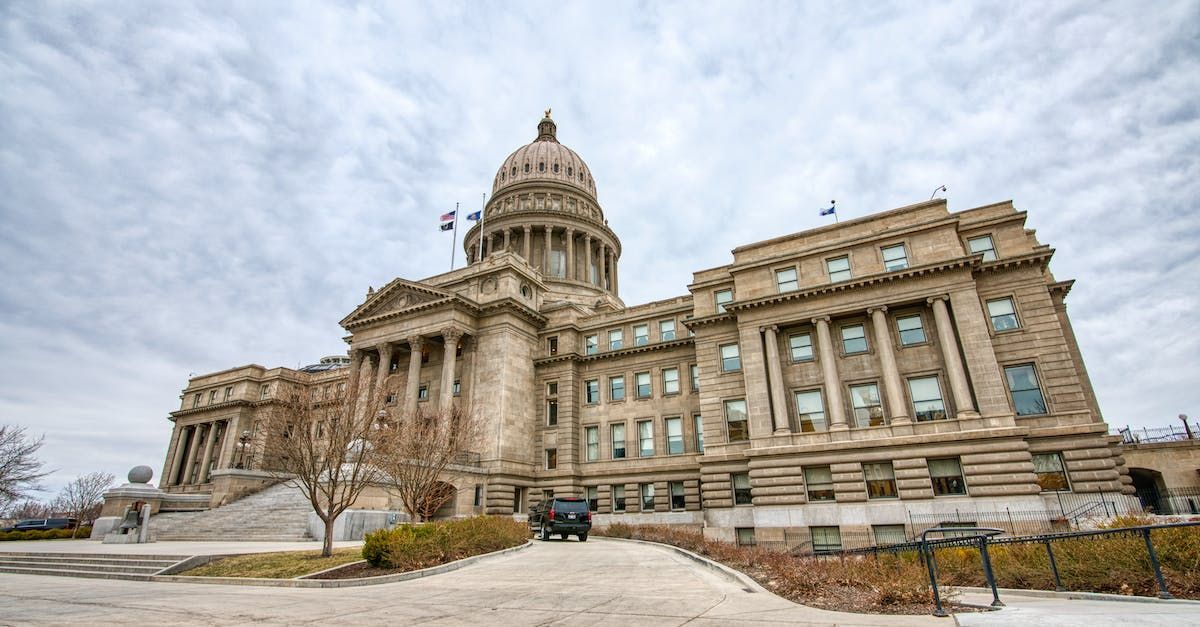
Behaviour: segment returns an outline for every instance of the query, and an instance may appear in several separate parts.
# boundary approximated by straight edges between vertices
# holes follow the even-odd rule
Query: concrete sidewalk
[[[0,542],[0,553],[61,553],[131,555],[223,555],[266,552],[319,550],[323,547],[321,541],[299,542],[229,542],[167,541],[142,544],[104,544],[100,541],[84,540],[37,540]],[[334,542],[334,548],[361,546],[363,541]]]
[[[958,624],[965,627],[999,625],[1073,626],[1099,627],[1143,625],[1181,626],[1200,625],[1200,601],[1162,601],[1157,599],[1133,600],[1090,600],[1046,597],[1007,592],[1000,595],[1001,601],[1007,605],[999,611],[961,614],[953,616]],[[966,592],[959,595],[958,600],[979,605],[989,605],[993,599],[990,593]]]

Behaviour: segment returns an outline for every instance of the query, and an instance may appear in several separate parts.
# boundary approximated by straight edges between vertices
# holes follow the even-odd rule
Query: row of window
[[[815,553],[825,553],[839,551],[843,548],[841,532],[839,526],[810,526],[809,530],[811,547]],[[905,525],[901,524],[888,524],[872,525],[872,536],[876,546],[882,546],[903,543],[908,541]],[[735,528],[737,545],[748,546],[756,545],[755,528]],[[950,523],[944,523],[944,526],[955,526]],[[958,526],[975,526],[971,524]]]
[[[905,245],[901,242],[879,248],[886,272],[903,270],[910,266]],[[853,278],[849,254],[825,259],[826,270],[830,283],[844,282]],[[778,293],[785,293],[799,290],[799,279],[797,267],[793,267],[775,269],[775,279]],[[970,254],[983,254],[983,261],[994,261],[997,257],[993,241],[989,234],[967,239]],[[714,292],[714,299],[717,313],[725,313],[725,305],[733,301],[733,289],[722,289]]]
[[[212,405],[217,403],[219,389],[207,390],[208,405]],[[206,393],[202,391],[194,394],[192,406],[194,408],[199,407],[205,397]],[[223,398],[221,402],[228,402],[232,400],[234,386],[228,386],[224,388]],[[266,397],[265,391],[262,398]],[[265,390],[267,385],[263,385]]]
[[[677,324],[675,319],[664,319],[657,322],[659,342],[673,341],[678,338]],[[643,346],[650,344],[650,323],[640,323],[632,326],[632,346]],[[608,350],[613,351],[626,347],[624,328],[612,329],[607,332]],[[584,337],[584,354],[589,355],[597,354],[600,350],[600,334],[589,334]],[[553,352],[557,352],[557,341],[555,338]],[[692,335],[689,330],[688,336]]]
[[[632,380],[633,390],[627,390],[626,378],[624,374],[607,376],[607,397],[609,402],[617,402],[625,400],[631,391],[634,399],[648,399],[654,396],[653,379],[649,371],[634,373]],[[661,368],[660,377],[661,396],[677,395],[681,392],[680,371],[678,367]],[[594,405],[600,403],[600,378],[584,380],[583,400],[586,405]],[[689,367],[690,387],[691,391],[699,391],[699,366],[692,363]],[[553,385],[556,395],[557,383],[548,384],[548,397],[550,396],[549,385]]]
[[[427,382],[419,384],[417,396],[417,401],[427,401],[429,398],[430,383]],[[461,383],[460,379],[454,379],[453,386],[452,395],[456,397],[460,396],[461,390]],[[391,405],[395,403],[397,399],[395,393],[389,393],[385,398],[385,403]]]
[[[582,182],[586,181],[590,187],[594,186],[594,181],[590,176],[585,179],[584,170],[578,171],[578,180]],[[539,161],[536,167],[539,173],[544,173],[547,168],[547,164],[543,161]],[[533,169],[530,162],[525,162],[522,167],[524,173],[530,173]],[[567,177],[575,177],[573,166],[569,165],[565,167]],[[560,173],[560,165],[556,162],[551,164],[550,169],[555,174]],[[518,173],[518,167],[514,165],[511,169],[509,176],[516,177]],[[499,176],[500,182],[504,182],[506,175],[502,169]]]
[[[685,487],[683,481],[671,481],[667,483],[669,508],[673,511],[681,511],[686,509]],[[655,510],[655,487],[653,483],[640,483],[635,496],[640,511],[651,512]],[[627,498],[626,487],[623,483],[610,486],[611,508],[612,513],[622,513],[627,511]],[[598,486],[591,486],[586,488],[586,497],[591,512],[599,512]],[[547,491],[543,498],[552,497],[552,492]]]
[[[685,440],[683,416],[663,417],[662,423],[665,436],[661,444],[665,447],[660,451],[655,435],[655,418],[640,419],[635,421],[636,440],[632,451],[628,449],[627,423],[613,423],[608,425],[609,434],[609,459],[616,460],[626,459],[632,457],[645,458],[664,453],[668,455],[681,455],[688,452]],[[583,459],[587,462],[596,462],[601,460],[601,427],[597,425],[586,425],[584,429],[584,444]],[[691,452],[704,453],[704,440],[702,419],[700,414],[693,414],[692,419],[693,423]],[[547,469],[555,469],[550,463],[552,449],[547,449]]]

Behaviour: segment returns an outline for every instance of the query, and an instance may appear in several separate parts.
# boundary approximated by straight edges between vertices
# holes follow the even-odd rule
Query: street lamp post
[[[246,451],[252,436],[251,430],[243,430],[238,439],[239,455],[239,462],[237,466],[240,469],[248,469],[248,466],[246,456]]]
[[[1185,414],[1179,414],[1178,417],[1183,423],[1184,428],[1188,439],[1189,440],[1195,439],[1195,437],[1188,422],[1188,416]]]

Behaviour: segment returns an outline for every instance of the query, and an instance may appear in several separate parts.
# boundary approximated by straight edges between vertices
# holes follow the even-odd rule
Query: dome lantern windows
[[[567,176],[572,178],[573,174],[573,169],[570,165],[567,168]]]
[[[538,171],[541,172],[545,172],[546,168],[545,167],[545,163],[543,162],[539,162],[538,167]]]
[[[530,165],[527,161],[524,165],[524,171],[525,173],[529,173],[531,169]]]
[[[560,164],[556,163],[552,165],[552,170],[554,174],[558,174],[560,169],[559,165]]]

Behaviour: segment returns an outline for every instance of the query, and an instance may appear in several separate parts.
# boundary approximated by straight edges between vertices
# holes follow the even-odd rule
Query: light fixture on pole
[[[948,187],[944,184],[934,189],[932,195],[931,193],[930,200],[932,200],[935,196],[940,191],[944,193],[948,192]]]

